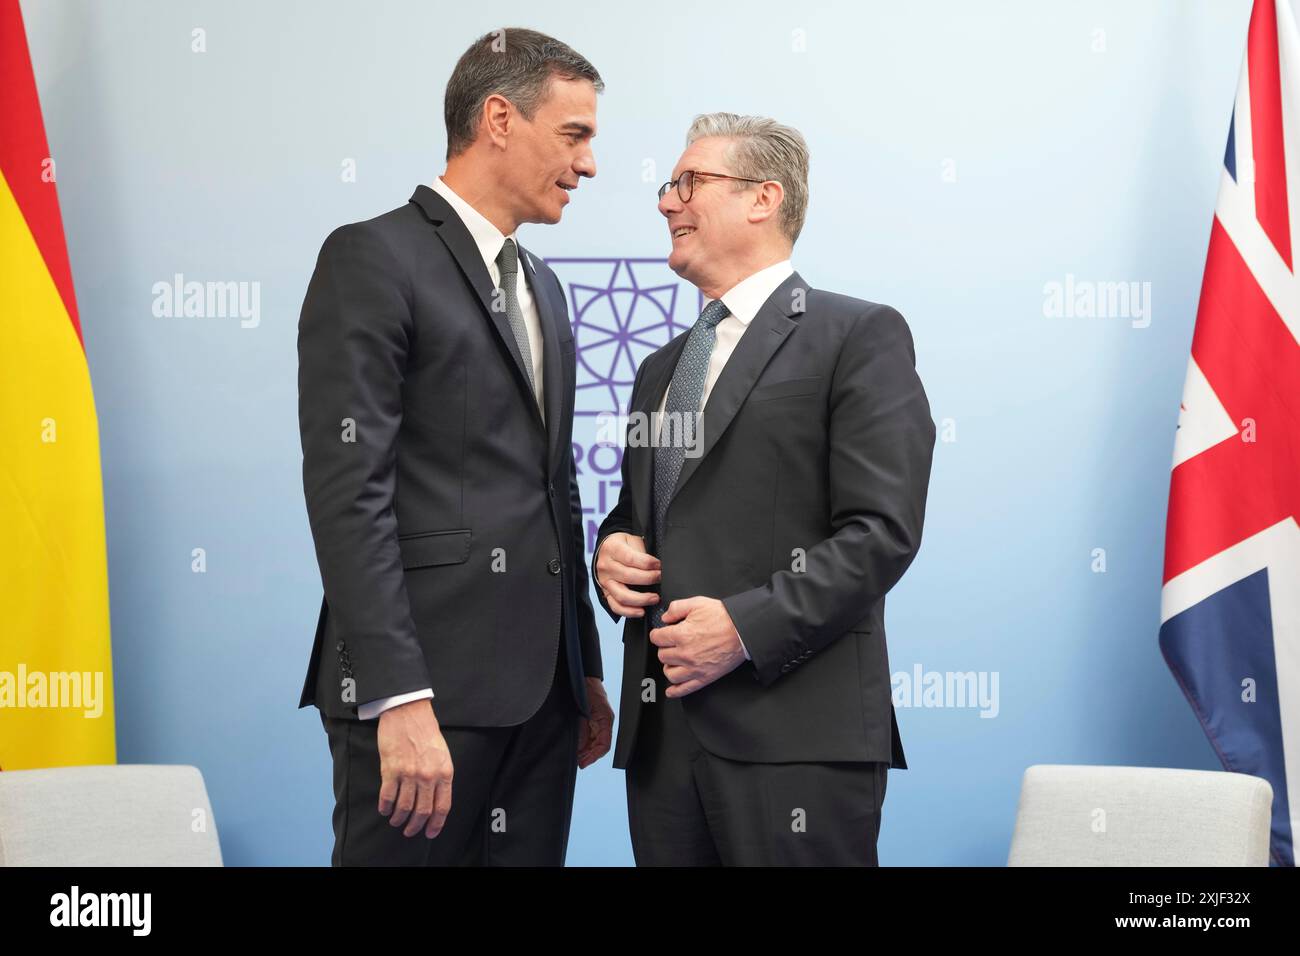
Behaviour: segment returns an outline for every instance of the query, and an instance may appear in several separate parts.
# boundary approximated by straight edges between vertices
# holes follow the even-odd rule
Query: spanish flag
[[[0,0],[0,328],[0,610],[0,770],[116,762],[106,550],[97,420],[56,191],[56,164],[49,152],[18,0]]]

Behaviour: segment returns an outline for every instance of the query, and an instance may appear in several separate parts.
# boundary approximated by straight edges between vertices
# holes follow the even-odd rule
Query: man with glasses
[[[764,118],[721,113],[697,117],[671,181],[660,189],[658,207],[671,237],[670,268],[699,289],[706,302],[693,328],[644,360],[635,379],[619,502],[602,524],[592,567],[604,608],[625,622],[621,717],[613,765],[625,769],[630,830],[638,865],[874,864],[888,766],[906,767],[892,706],[884,624],[884,600],[919,548],[936,431],[916,366],[912,336],[901,314],[887,306],[811,288],[789,262],[807,207],[808,149],[798,131]]]

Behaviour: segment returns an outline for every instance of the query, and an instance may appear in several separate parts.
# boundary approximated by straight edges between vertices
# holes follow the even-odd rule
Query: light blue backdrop
[[[879,848],[884,865],[1004,864],[1023,770],[1038,762],[1219,767],[1156,648],[1163,532],[1172,444],[1224,143],[1249,16],[1249,2],[743,3],[578,6],[537,4],[26,1],[23,6],[57,177],[102,432],[120,762],[195,763],[205,775],[228,864],[326,864],[332,800],[326,742],[314,710],[295,711],[321,593],[302,497],[296,413],[296,318],[320,242],[334,226],[390,210],[443,169],[442,90],[454,61],[473,37],[501,25],[528,25],[560,36],[592,60],[609,84],[599,103],[598,176],[581,187],[559,227],[524,226],[524,242],[547,257],[663,257],[669,247],[653,190],[670,172],[693,114],[720,109],[768,114],[803,129],[812,149],[811,206],[794,264],[815,285],[897,306],[915,333],[919,367],[940,432],[921,554],[887,603],[891,669],[997,675],[996,717],[969,706],[898,708],[910,770],[891,773]],[[622,775],[606,759],[580,774],[569,863],[630,864]],[[155,317],[153,286],[180,273],[188,280],[260,283],[260,319]],[[1150,320],[1049,316],[1043,288],[1070,275],[1077,282],[1150,282]],[[615,628],[601,618],[608,673],[617,674],[622,651]],[[192,549],[206,549],[207,573],[192,573]]]

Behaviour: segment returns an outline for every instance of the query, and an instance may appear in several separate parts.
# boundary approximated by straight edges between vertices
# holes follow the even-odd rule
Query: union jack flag
[[[1275,865],[1293,866],[1293,820],[1288,793],[1300,787],[1300,463],[1300,280],[1294,257],[1300,246],[1300,188],[1293,200],[1291,186],[1300,186],[1300,35],[1287,0],[1255,0],[1230,127],[1174,447],[1163,576],[1160,648],[1226,770],[1265,777],[1274,789],[1271,856]]]

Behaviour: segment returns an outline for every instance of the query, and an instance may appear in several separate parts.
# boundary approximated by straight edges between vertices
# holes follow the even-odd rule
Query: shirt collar
[[[722,295],[721,299],[731,314],[747,326],[753,319],[758,311],[779,285],[794,273],[791,260],[787,259],[760,270],[738,283]]]
[[[514,239],[520,260],[524,259],[524,254],[518,247],[518,241],[514,232],[510,237],[503,235],[497,227],[454,191],[439,177],[435,177],[431,188],[444,198],[462,220],[490,272],[494,266],[506,238]]]

